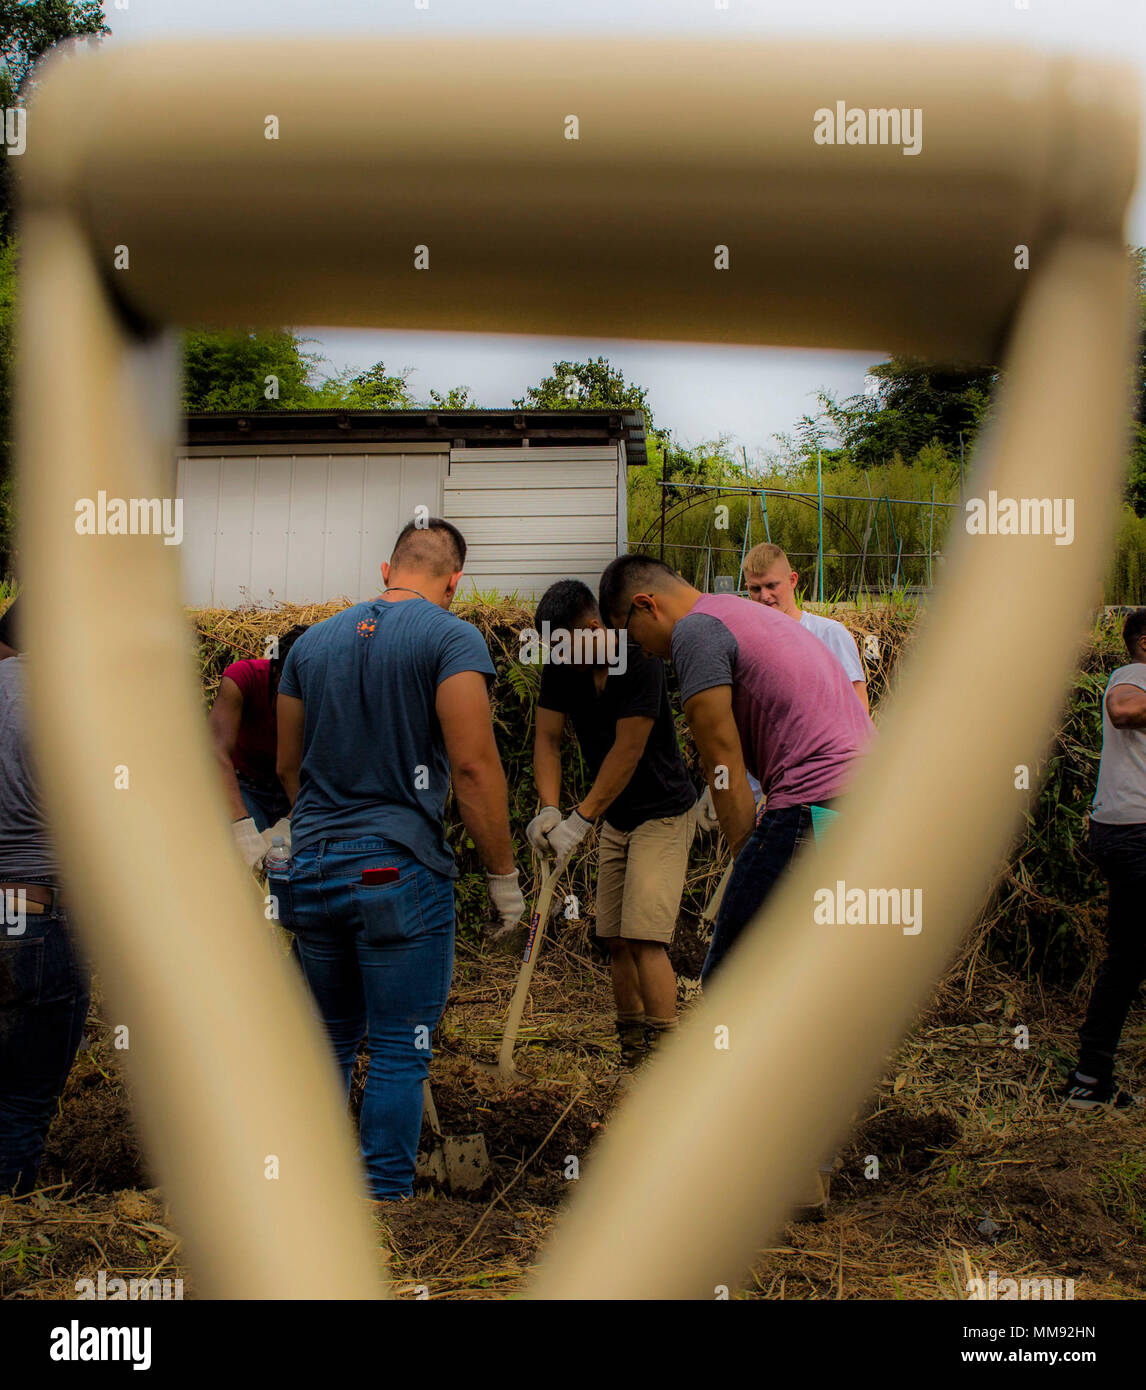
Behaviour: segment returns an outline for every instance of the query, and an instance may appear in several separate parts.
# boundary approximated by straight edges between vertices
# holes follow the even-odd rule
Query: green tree
[[[412,373],[412,368],[405,368],[397,375],[386,372],[385,362],[379,361],[365,371],[351,378],[346,404],[352,408],[375,410],[392,410],[410,408],[416,404],[409,389],[409,377]]]
[[[969,448],[986,418],[1000,371],[994,366],[940,365],[905,356],[895,356],[868,369],[868,391],[839,401],[829,392],[817,393],[821,411],[814,417],[804,417],[796,435],[807,446],[813,445],[816,429],[826,427],[838,437],[839,452],[862,467],[874,467],[889,462],[897,453],[906,460],[914,460],[925,447],[937,443],[950,457],[959,458],[960,439]],[[804,457],[814,455],[815,447],[806,447]]]
[[[184,335],[183,407],[188,411],[290,409],[306,408],[314,397],[308,382],[313,359],[302,351],[303,341],[287,330],[262,331],[244,330],[211,331],[191,330]]]
[[[111,32],[107,25],[100,0],[0,0],[0,63],[15,92],[23,87],[36,63],[55,44],[69,38],[84,35],[101,36]]]
[[[626,383],[622,371],[612,368],[605,357],[599,356],[586,362],[555,362],[553,374],[544,378],[538,385],[528,388],[524,396],[512,402],[517,409],[601,409],[613,407],[644,412],[647,431],[653,432],[653,416],[647,404],[647,389]]]
[[[468,386],[460,385],[449,389],[444,396],[435,390],[430,389],[430,407],[446,410],[462,410],[475,408],[476,404],[472,397]]]
[[[109,32],[99,0],[0,0],[0,108],[5,109],[22,104],[35,80],[33,68],[52,46],[66,39],[81,36],[100,37]],[[17,249],[11,236],[12,158],[6,154],[0,157],[0,579],[10,571],[15,531],[14,490],[12,467],[10,411],[10,373],[14,352],[13,343]]]
[[[0,108],[9,108],[26,98],[29,86],[34,82],[33,68],[49,49],[63,40],[81,36],[100,37],[110,32],[98,0],[0,0]],[[4,234],[9,217],[11,192],[9,159],[5,156],[0,162],[0,235]]]

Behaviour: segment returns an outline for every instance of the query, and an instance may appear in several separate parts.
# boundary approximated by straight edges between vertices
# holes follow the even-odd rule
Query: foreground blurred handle
[[[333,1063],[295,971],[272,946],[272,936],[228,831],[205,732],[189,630],[180,604],[177,550],[154,536],[77,535],[75,502],[82,498],[170,497],[177,360],[170,343],[133,341],[110,303],[72,215],[35,212],[24,221],[20,451],[23,470],[23,628],[30,659],[31,710],[38,765],[75,916],[105,985],[111,1023],[129,1025],[127,1061],[145,1146],[174,1209],[200,1295],[232,1298],[367,1297],[381,1292],[380,1272]]]
[[[1037,275],[1011,349],[1008,399],[978,468],[1004,494],[1075,498],[1074,546],[1015,537],[963,538],[883,736],[822,856],[799,867],[617,1121],[558,1235],[536,1290],[541,1296],[703,1296],[732,1285],[804,1172],[822,1153],[956,943],[1021,812],[1008,769],[1037,759],[1066,680],[1119,491],[1129,359],[1127,269],[1118,237],[1135,165],[1136,106],[1124,71],[990,48],[904,50],[819,44],[463,43],[136,47],[56,66],[33,109],[27,171],[19,430],[34,743],[79,922],[131,1039],[130,1062],[145,1140],[175,1209],[201,1292],[227,1296],[355,1296],[379,1287],[335,1078],[299,984],[274,957],[227,835],[179,603],[178,563],[157,537],[76,536],[77,499],[171,495],[174,359],[130,336],[125,321],[318,322],[862,346],[874,341],[918,352],[992,355],[1026,287],[1010,247],[1030,243]],[[921,890],[927,916],[920,936],[811,926],[811,891],[836,881]],[[925,153],[813,145],[812,111],[842,96],[858,106],[926,106]],[[571,110],[593,137],[572,150],[559,131]],[[433,279],[413,273],[413,247],[433,242]],[[710,271],[717,240],[732,246],[733,277]],[[777,1090],[775,1061],[798,1056],[797,1081]],[[121,244],[134,267],[108,287]],[[282,119],[282,142],[263,140],[270,114]],[[728,1028],[729,1049],[714,1049],[712,1028]],[[297,275],[298,255],[323,273]]]

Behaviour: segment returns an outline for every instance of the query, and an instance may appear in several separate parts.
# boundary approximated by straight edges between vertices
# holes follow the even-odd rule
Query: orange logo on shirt
[[[376,627],[376,623],[363,620],[357,624],[357,630],[360,636],[367,637],[372,635]]]

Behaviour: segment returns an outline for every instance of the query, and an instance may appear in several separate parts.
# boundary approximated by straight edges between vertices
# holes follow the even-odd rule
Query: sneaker
[[[1088,1083],[1080,1081],[1076,1070],[1068,1077],[1064,1090],[1065,1103],[1075,1109],[1084,1110],[1105,1107],[1122,1110],[1131,1108],[1142,1103],[1141,1099],[1120,1088],[1115,1087],[1113,1081]]]

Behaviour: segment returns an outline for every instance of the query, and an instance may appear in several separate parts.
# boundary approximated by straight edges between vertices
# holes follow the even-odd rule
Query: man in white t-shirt
[[[747,553],[743,565],[744,578],[750,599],[775,608],[798,621],[835,654],[843,666],[865,710],[869,709],[866,680],[854,639],[842,623],[799,609],[795,593],[798,577],[782,547],[771,543],[761,543]]]

